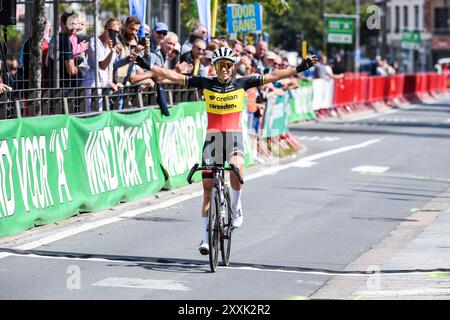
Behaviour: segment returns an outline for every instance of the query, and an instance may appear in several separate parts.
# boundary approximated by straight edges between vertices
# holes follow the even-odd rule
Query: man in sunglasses
[[[161,44],[162,41],[164,40],[168,33],[168,25],[163,22],[159,22],[154,25],[150,41],[151,45],[150,51],[154,53]]]
[[[208,118],[207,134],[203,150],[202,165],[222,164],[226,161],[237,166],[243,177],[244,161],[243,134],[242,135],[241,117],[243,108],[245,91],[250,88],[260,86],[293,76],[310,68],[317,64],[317,58],[313,56],[303,60],[297,67],[290,67],[286,69],[277,69],[270,73],[262,75],[254,75],[238,78],[234,76],[236,57],[231,48],[221,47],[213,52],[212,61],[216,69],[217,77],[212,78],[189,76],[183,75],[170,70],[163,72],[157,72],[157,76],[164,78],[170,82],[203,89],[206,102],[206,110]],[[202,172],[204,196],[202,210],[202,217],[204,230],[203,239],[199,248],[200,253],[206,256],[209,252],[208,235],[207,229],[208,225],[208,212],[210,204],[210,196],[213,185],[212,172]],[[241,201],[242,186],[235,173],[231,171],[230,176],[231,190],[232,224],[234,228],[240,227],[243,220]]]

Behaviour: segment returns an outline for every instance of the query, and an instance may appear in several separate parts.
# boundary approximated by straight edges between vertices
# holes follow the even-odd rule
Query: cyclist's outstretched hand
[[[297,73],[299,73],[307,70],[316,65],[318,61],[318,58],[314,55],[302,60],[301,64],[296,67]]]

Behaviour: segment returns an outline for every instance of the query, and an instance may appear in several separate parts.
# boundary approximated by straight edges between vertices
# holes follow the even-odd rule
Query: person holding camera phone
[[[118,37],[118,42],[117,46],[120,52],[119,55],[119,60],[114,63],[114,82],[124,84],[125,86],[128,81],[132,71],[134,63],[136,63],[145,70],[151,70],[152,60],[150,53],[150,42],[147,38],[145,41],[145,46],[143,46],[144,42],[142,39],[140,44],[137,36],[141,23],[137,17],[129,16],[126,20],[124,25]]]
[[[103,33],[97,38],[94,37],[90,39],[88,50],[88,62],[89,68],[82,85],[87,88],[92,88],[96,87],[95,78],[95,55],[98,63],[97,74],[98,87],[102,88],[109,87],[115,92],[124,85],[119,83],[115,84],[113,81],[113,75],[114,63],[120,63],[127,64],[131,61],[135,61],[135,56],[124,58],[121,61],[117,60],[118,54],[118,42],[117,38],[120,31],[121,23],[117,18],[110,18],[105,24]],[[91,112],[91,103],[90,99],[86,99],[86,111]],[[102,99],[99,99],[98,111],[102,111]],[[91,96],[91,91],[87,89],[87,95]],[[101,96],[101,91],[99,88],[97,94]],[[95,50],[95,40],[97,43],[97,50]]]

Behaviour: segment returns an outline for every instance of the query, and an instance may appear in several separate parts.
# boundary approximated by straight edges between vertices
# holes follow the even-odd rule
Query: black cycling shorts
[[[227,161],[230,161],[231,157],[236,156],[244,157],[243,137],[242,132],[207,132],[205,142],[203,147],[202,162],[202,166],[215,164],[222,165]],[[202,178],[213,178],[211,171],[202,171]]]

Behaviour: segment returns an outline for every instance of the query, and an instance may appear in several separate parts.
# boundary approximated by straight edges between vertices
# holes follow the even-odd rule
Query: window
[[[397,6],[395,8],[395,33],[399,33],[400,31],[400,8],[401,7]]]
[[[449,27],[448,22],[448,9],[446,8],[435,8],[434,13],[434,25],[435,31],[443,31],[448,30]]]
[[[404,12],[404,29],[408,29],[408,6],[404,6],[403,10]]]
[[[420,27],[419,22],[419,6],[417,5],[416,4],[414,8],[415,16],[415,29],[418,30],[419,30]]]

